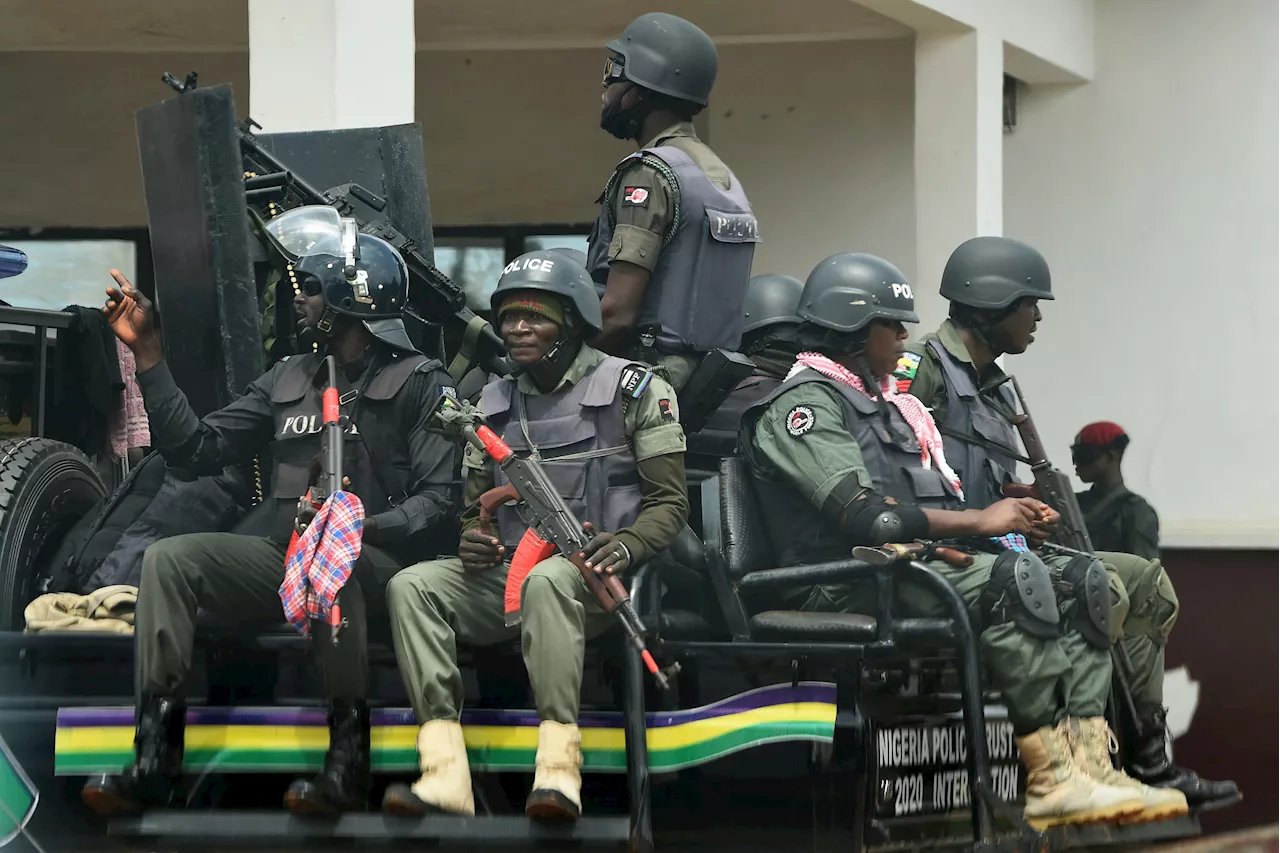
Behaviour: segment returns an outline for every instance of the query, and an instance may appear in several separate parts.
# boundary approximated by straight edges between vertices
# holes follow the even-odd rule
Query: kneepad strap
[[[1074,554],[1062,570],[1062,580],[1069,588],[1075,603],[1071,623],[1091,646],[1105,650],[1110,648],[1110,615],[1111,601],[1109,584],[1104,566],[1095,558],[1085,554]]]
[[[1054,639],[1060,635],[1059,616],[1052,580],[1044,563],[1035,555],[1029,552],[1004,551],[997,556],[992,568],[991,578],[980,599],[982,612],[988,627],[1012,621],[1029,634],[1044,639]]]

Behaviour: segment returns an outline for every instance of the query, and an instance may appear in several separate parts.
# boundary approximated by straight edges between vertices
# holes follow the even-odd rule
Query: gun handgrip
[[[497,508],[509,502],[519,500],[519,495],[513,483],[509,483],[486,491],[478,498],[479,508],[479,523],[486,530],[490,529],[492,517]]]
[[[1007,498],[1026,498],[1041,499],[1037,487],[1033,484],[1013,483],[1007,483],[1002,486],[1002,494]]]

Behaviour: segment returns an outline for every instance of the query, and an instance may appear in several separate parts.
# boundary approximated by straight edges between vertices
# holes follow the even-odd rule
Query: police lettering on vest
[[[620,170],[638,156],[653,166],[669,181],[676,196],[677,218],[671,231],[663,237],[663,245],[638,311],[636,328],[655,330],[654,350],[663,354],[703,353],[717,348],[736,350],[741,343],[745,298],[756,243],[760,240],[758,223],[738,179],[730,172],[730,189],[722,190],[683,152],[672,146],[658,146],[637,152],[620,163],[606,187],[589,246],[587,268],[598,285],[606,283],[609,270],[609,253],[615,228],[612,198],[625,188],[618,186]]]

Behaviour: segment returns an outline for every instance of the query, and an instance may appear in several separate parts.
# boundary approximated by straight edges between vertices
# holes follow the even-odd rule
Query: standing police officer
[[[757,490],[770,535],[783,565],[840,559],[853,546],[957,538],[971,554],[971,566],[931,563],[967,602],[991,679],[1004,697],[1027,775],[1025,818],[1035,827],[1125,818],[1145,810],[1137,790],[1107,785],[1087,775],[1077,763],[1068,742],[1068,721],[1102,713],[1110,670],[1106,636],[1089,630],[1070,585],[1062,584],[1063,557],[1044,562],[1030,551],[996,547],[992,539],[1016,532],[1043,541],[1057,525],[1058,513],[1030,498],[1005,499],[980,510],[963,509],[962,485],[948,465],[935,425],[918,399],[896,393],[890,377],[907,336],[904,322],[917,322],[911,291],[902,273],[885,260],[866,254],[839,254],[822,261],[808,277],[797,314],[804,322],[797,341],[806,347],[785,382],[745,414],[739,447],[762,487]],[[859,611],[870,605],[857,586],[819,586],[797,591],[795,605],[811,611]],[[899,591],[908,607],[929,613],[940,608],[924,591],[906,586]],[[1088,578],[1105,590],[1105,573],[1094,563]],[[1103,685],[1102,699],[1079,688],[1089,680]]]
[[[394,247],[379,238],[355,234],[354,224],[329,207],[306,207],[283,214],[268,225],[269,234],[294,267],[302,287],[294,302],[304,333],[320,344],[319,352],[282,359],[229,405],[198,420],[168,371],[150,303],[116,270],[104,311],[114,332],[132,350],[155,444],[171,466],[206,476],[270,450],[275,521],[268,539],[230,533],[189,534],[160,540],[145,551],[136,616],[137,667],[141,696],[135,741],[136,761],[121,775],[90,779],[81,795],[94,810],[108,814],[168,802],[182,767],[185,691],[199,609],[239,626],[283,623],[281,595],[287,542],[315,513],[302,497],[311,482],[310,466],[321,452],[323,356],[332,353],[340,365],[338,380],[344,418],[349,419],[343,453],[350,488],[365,507],[361,556],[337,600],[343,620],[335,636],[327,625],[312,623],[314,646],[329,702],[329,747],[320,776],[297,780],[285,800],[294,812],[328,814],[364,807],[370,782],[367,635],[366,609],[383,611],[385,582],[406,563],[453,549],[460,452],[453,443],[423,428],[449,378],[442,365],[414,351],[399,316],[406,297],[407,269]]]
[[[1092,542],[1097,549],[1126,552],[1150,559],[1159,558],[1159,517],[1150,503],[1127,487],[1122,474],[1122,459],[1131,439],[1117,423],[1107,421],[1089,423],[1078,433],[1071,447],[1072,458],[1078,478],[1092,488],[1075,494]]]
[[[682,388],[702,354],[717,348],[733,350],[739,345],[743,304],[759,228],[741,184],[717,155],[696,136],[691,119],[707,105],[717,72],[717,51],[709,36],[691,22],[667,13],[648,13],[636,19],[608,47],[603,83],[601,127],[619,139],[632,140],[641,148],[617,165],[600,198],[601,209],[589,239],[588,268],[596,283],[602,286],[602,330],[591,343],[605,352],[662,366],[676,390]]]
[[[946,452],[965,484],[967,505],[980,509],[1001,500],[1004,485],[1017,482],[1018,439],[1013,424],[1015,401],[996,357],[1025,353],[1042,318],[1037,301],[1053,298],[1048,263],[1035,248],[1010,238],[988,236],[971,239],[956,248],[944,269],[940,293],[950,301],[950,316],[937,331],[911,346],[897,367],[898,387],[930,407],[943,435]],[[1158,809],[1189,804],[1226,803],[1239,797],[1235,783],[1206,781],[1168,760],[1163,695],[1164,647],[1178,615],[1178,598],[1160,561],[1127,553],[1097,552],[1109,575],[1111,642],[1121,644],[1126,680],[1138,713],[1136,721],[1124,706],[1126,769],[1135,778],[1161,791],[1144,790],[1150,808]],[[1114,784],[1126,774],[1113,771],[1108,746],[1112,735],[1101,714],[1084,720],[1075,742],[1094,773]]]
[[[484,388],[480,404],[490,427],[518,454],[538,457],[573,512],[598,531],[583,551],[588,565],[601,572],[622,573],[669,546],[686,524],[689,508],[683,460],[685,442],[671,385],[639,364],[604,355],[583,342],[602,325],[598,297],[584,266],[552,250],[527,253],[509,264],[492,296],[493,316],[515,367],[512,377],[497,379]],[[384,811],[421,815],[435,810],[472,815],[474,809],[467,755],[459,719],[465,692],[455,657],[458,644],[487,645],[520,637],[540,720],[535,777],[525,813],[537,819],[575,819],[580,813],[580,737],[577,724],[585,642],[612,624],[573,563],[558,554],[536,564],[523,583],[520,626],[508,626],[503,614],[509,561],[527,528],[512,507],[499,508],[496,531],[481,529],[476,508],[465,512],[459,557],[417,564],[394,576],[387,590],[399,667],[421,728],[417,742],[423,776],[412,785],[389,786],[383,805]],[[506,481],[495,463],[468,447],[465,503],[472,508],[483,493]]]

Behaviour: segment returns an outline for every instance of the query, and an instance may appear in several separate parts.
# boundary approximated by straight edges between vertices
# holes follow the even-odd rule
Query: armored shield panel
[[[204,415],[233,401],[263,370],[263,351],[250,243],[251,237],[232,93],[228,84],[189,91],[138,111],[135,118],[154,267],[156,301],[162,317],[166,356],[173,374],[197,414]]]

